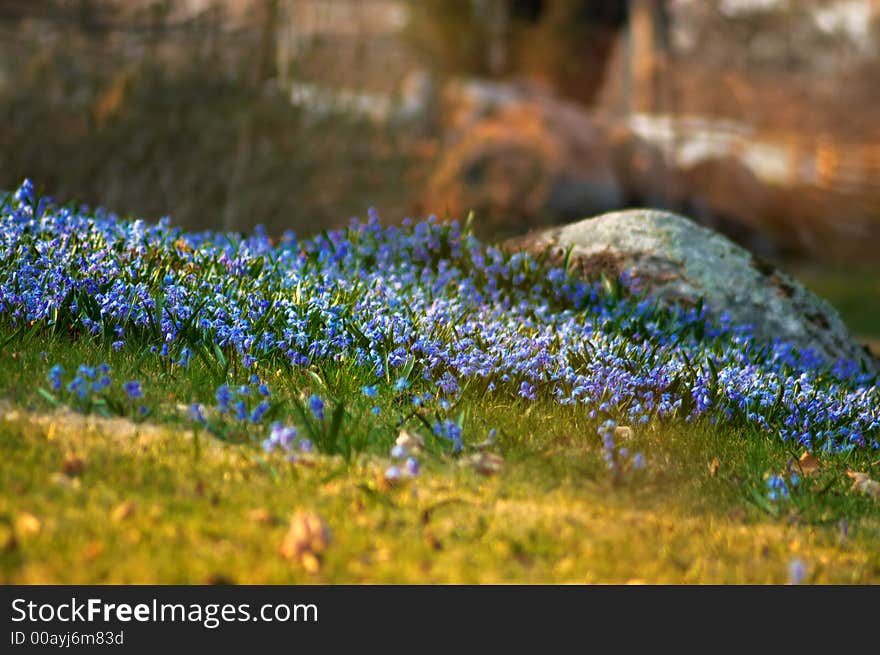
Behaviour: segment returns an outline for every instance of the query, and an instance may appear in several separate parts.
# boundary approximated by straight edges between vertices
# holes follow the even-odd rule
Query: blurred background
[[[301,235],[345,224],[374,205],[386,223],[431,214],[463,218],[473,209],[479,236],[497,241],[536,228],[623,207],[654,206],[683,212],[783,266],[835,302],[857,334],[877,337],[880,328],[880,0],[0,0],[0,188],[14,188],[26,175],[59,201],[74,201],[152,219],[170,215],[178,226],[246,231],[262,223],[272,235],[289,228]]]

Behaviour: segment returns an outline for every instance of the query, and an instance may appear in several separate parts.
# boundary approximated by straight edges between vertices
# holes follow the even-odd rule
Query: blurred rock
[[[745,166],[733,159],[706,162],[681,173],[669,167],[660,148],[639,136],[618,118],[589,110],[553,95],[551,91],[533,83],[508,83],[460,79],[449,82],[442,90],[439,114],[441,144],[435,169],[429,177],[420,207],[430,213],[462,219],[473,209],[477,217],[476,228],[479,235],[508,235],[625,207],[685,208],[693,213],[697,221],[717,229],[745,247],[766,257],[778,253],[774,241],[750,222],[765,205],[764,185]]]
[[[428,182],[423,205],[433,213],[461,218],[472,209],[478,214],[478,231],[487,233],[510,232],[604,211],[621,206],[625,195],[614,169],[610,145],[603,127],[582,109],[529,86],[473,81],[453,81],[444,89],[442,97],[442,119],[443,143],[437,167]]]
[[[572,248],[570,264],[586,278],[597,279],[602,272],[613,279],[625,271],[637,276],[641,290],[650,296],[692,307],[702,296],[716,319],[725,311],[736,325],[752,324],[756,339],[766,344],[778,339],[791,343],[800,350],[809,349],[831,362],[842,358],[864,363],[873,371],[880,371],[880,363],[853,338],[835,310],[827,303],[784,272],[761,260],[716,232],[698,225],[683,216],[659,210],[630,210],[610,213],[506,241],[504,247],[508,250],[526,250],[536,255],[548,256],[551,263],[562,264],[568,248]]]
[[[720,232],[751,251],[766,257],[777,255],[780,248],[771,236],[772,229],[766,222],[756,223],[759,217],[766,216],[769,196],[768,186],[763,182],[744,164],[733,156],[705,160],[679,172],[677,176],[677,187],[687,191],[678,193],[673,205],[683,209],[700,224]],[[790,238],[786,236],[782,241],[791,242]]]

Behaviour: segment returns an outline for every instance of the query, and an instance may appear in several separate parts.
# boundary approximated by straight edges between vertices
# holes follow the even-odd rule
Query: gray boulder
[[[716,319],[726,310],[734,324],[750,324],[758,340],[768,343],[777,338],[791,343],[800,349],[812,349],[828,361],[843,359],[865,362],[871,371],[880,371],[877,360],[854,339],[836,311],[827,303],[784,272],[758,258],[720,234],[703,227],[680,215],[658,210],[636,209],[609,213],[506,241],[504,247],[508,250],[526,250],[534,255],[548,257],[551,263],[560,265],[571,247],[569,264],[585,278],[595,280],[602,272],[612,279],[625,271],[638,277],[641,290],[650,296],[685,305],[695,305],[702,297]]]

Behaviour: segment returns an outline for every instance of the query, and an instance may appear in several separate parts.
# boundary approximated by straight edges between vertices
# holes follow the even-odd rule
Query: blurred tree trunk
[[[291,14],[290,0],[284,0],[280,9],[278,18],[279,24],[276,33],[276,42],[275,47],[276,55],[275,72],[280,88],[286,90],[290,81],[291,73],[291,62],[295,50],[294,41],[295,37]]]
[[[657,110],[658,92],[658,74],[659,38],[661,30],[661,2],[657,0],[630,0],[629,34],[631,91],[630,110],[636,112],[651,112]]]
[[[277,38],[280,25],[280,7],[279,0],[262,0],[262,24],[260,40],[257,78],[258,82],[265,82],[275,77],[277,57]]]
[[[626,107],[629,114],[645,113],[674,115],[676,101],[672,96],[671,87],[664,78],[668,71],[668,58],[671,53],[669,46],[669,20],[664,0],[629,0],[629,23],[627,32],[628,60],[627,64]],[[675,127],[671,125],[670,140],[660,148],[664,165],[654,174],[663,180],[659,187],[664,191],[661,205],[670,206],[671,173],[675,165],[673,153],[677,150],[680,137]]]
[[[498,76],[507,71],[509,58],[508,53],[509,2],[505,0],[490,0],[488,20],[489,42],[487,66],[490,74]]]

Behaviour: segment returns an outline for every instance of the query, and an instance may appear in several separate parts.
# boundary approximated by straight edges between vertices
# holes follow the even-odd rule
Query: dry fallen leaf
[[[95,559],[104,553],[104,545],[99,541],[94,540],[87,543],[83,549],[82,556],[87,562]]]
[[[277,521],[276,517],[264,508],[255,508],[247,512],[247,518],[252,522],[267,525],[275,524]]]
[[[720,468],[721,463],[719,458],[715,457],[711,461],[708,466],[709,473],[711,477],[716,476]]]
[[[880,483],[870,478],[868,474],[861,472],[847,471],[847,475],[853,480],[853,489],[870,497],[876,500],[880,500]]]
[[[299,466],[304,466],[310,468],[314,468],[318,464],[318,460],[310,453],[301,452],[296,454],[295,459],[291,459]]]
[[[503,466],[504,460],[500,455],[484,451],[476,453],[467,458],[462,461],[462,465],[472,467],[480,473],[484,475],[492,475],[498,473]]]
[[[84,461],[72,454],[68,454],[62,463],[61,470],[63,474],[69,477],[78,477],[83,473],[84,467]]]
[[[125,501],[116,506],[112,511],[110,517],[113,522],[120,522],[125,520],[134,515],[136,508],[136,504],[130,500],[129,501]]]
[[[441,541],[435,536],[433,532],[429,530],[425,530],[423,534],[423,538],[424,542],[427,546],[433,550],[438,551],[443,550],[443,545]]]
[[[34,515],[28,512],[24,512],[16,516],[15,523],[15,529],[18,535],[25,537],[39,533],[42,526],[41,521]]]
[[[810,453],[805,451],[799,459],[798,462],[803,475],[808,477],[818,473],[820,466],[818,458]]]
[[[281,556],[287,559],[299,561],[308,571],[312,572],[316,571],[320,563],[318,557],[327,547],[330,541],[329,531],[324,521],[318,514],[300,509],[291,518],[288,530],[281,542],[279,550]]]

